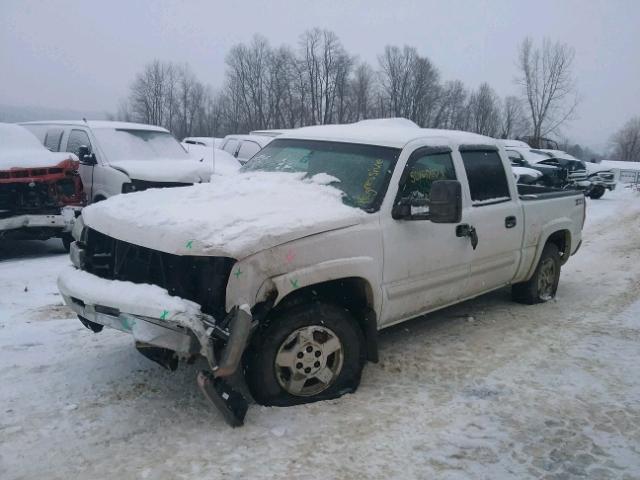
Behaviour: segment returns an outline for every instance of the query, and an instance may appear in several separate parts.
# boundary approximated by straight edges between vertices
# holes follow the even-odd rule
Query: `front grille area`
[[[105,279],[120,280],[141,284],[153,284],[165,289],[172,295],[196,302],[200,305],[203,312],[212,315],[217,319],[222,319],[225,315],[225,298],[228,279],[235,260],[227,257],[179,256],[150,249],[112,238],[89,228],[86,239],[85,270]]]
[[[574,170],[569,172],[568,179],[575,182],[587,180],[587,174],[586,170]]]

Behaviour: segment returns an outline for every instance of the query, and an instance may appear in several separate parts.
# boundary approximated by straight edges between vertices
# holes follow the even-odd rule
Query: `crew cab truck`
[[[429,129],[346,125],[307,127],[277,137],[241,169],[237,176],[212,179],[212,183],[171,191],[148,191],[111,199],[87,208],[75,226],[71,257],[74,266],[59,277],[58,285],[64,299],[88,328],[98,332],[104,325],[132,334],[140,351],[167,367],[175,367],[178,359],[203,354],[210,367],[198,375],[198,384],[232,425],[241,425],[247,407],[246,392],[234,382],[243,377],[254,400],[261,404],[285,406],[331,398],[356,390],[365,361],[378,360],[377,331],[420,315],[511,285],[514,299],[532,305],[555,297],[562,265],[579,249],[586,204],[583,192],[516,185],[505,150],[494,139],[470,133]]]
[[[35,240],[44,240],[54,237],[61,238],[64,246],[68,251],[72,240],[71,231],[74,219],[80,212],[85,200],[82,183],[78,173],[79,162],[75,155],[62,153],[53,153],[44,148],[30,132],[19,125],[0,123],[0,239]]]
[[[21,125],[30,130],[51,152],[69,152],[78,156],[81,163],[79,170],[89,203],[97,202],[118,194],[144,190],[151,188],[160,188],[186,186],[202,182],[207,182],[212,172],[211,165],[192,158],[182,145],[165,128],[137,123],[109,121],[81,121],[46,121],[26,122]]]

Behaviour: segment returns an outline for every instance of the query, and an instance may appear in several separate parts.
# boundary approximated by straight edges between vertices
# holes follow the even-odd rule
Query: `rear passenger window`
[[[435,152],[429,148],[426,149],[420,149],[413,153],[407,163],[405,179],[399,190],[397,201],[404,199],[416,199],[429,201],[431,186],[435,180],[455,180],[456,176],[450,152]]]
[[[67,143],[67,147],[66,151],[78,155],[80,145],[81,146],[87,146],[91,151],[91,146],[90,141],[88,135],[85,131],[81,130],[73,129],[70,134]]]
[[[47,131],[44,141],[44,146],[48,149],[53,152],[60,152],[60,145],[61,141],[64,131],[62,128],[52,128]]]
[[[489,204],[498,203],[510,200],[510,194],[506,174],[500,157],[497,151],[489,150],[462,150],[461,153],[469,184],[471,198],[473,206],[480,206]]]
[[[223,148],[223,150],[233,155],[234,155],[238,145],[238,141],[234,139],[229,139],[225,144]]]
[[[251,141],[244,141],[241,145],[238,154],[238,158],[244,159],[248,160],[260,150],[260,146],[256,143]]]

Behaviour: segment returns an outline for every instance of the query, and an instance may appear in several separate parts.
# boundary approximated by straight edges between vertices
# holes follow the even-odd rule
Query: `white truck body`
[[[232,263],[224,286],[224,310],[219,310],[218,317],[240,310],[255,315],[265,304],[272,310],[298,292],[345,279],[360,285],[371,324],[368,331],[379,329],[532,277],[547,242],[557,243],[563,264],[579,248],[585,212],[584,194],[576,191],[547,191],[543,188],[517,186],[504,148],[494,139],[464,132],[351,125],[302,128],[277,138],[265,151],[288,142],[332,142],[340,145],[377,146],[397,149],[397,160],[388,172],[388,182],[378,207],[367,211],[342,204],[340,190],[327,184],[333,179],[326,172],[307,178],[297,174],[247,171],[233,177],[217,177],[209,184],[167,192],[151,191],[113,199],[85,209],[75,235],[80,240],[72,247],[73,264],[82,269],[90,252],[91,235],[108,237],[155,252],[176,256],[228,258]],[[148,285],[116,281],[78,270],[70,270],[59,277],[59,288],[66,302],[83,318],[129,332],[144,342],[152,342],[162,328],[176,339],[162,343],[176,349],[189,344],[187,328],[201,341],[203,331],[223,321],[210,311],[193,314],[195,304],[189,299],[171,311],[163,302],[151,299]],[[448,152],[462,190],[461,219],[456,223],[435,223],[417,213],[415,219],[394,219],[394,211],[400,186],[407,182],[406,164],[422,151]],[[477,152],[497,152],[508,190],[503,197],[473,201],[462,154]],[[477,249],[467,236],[457,236],[459,226],[473,226],[477,234]],[[192,344],[184,352],[208,354],[205,343]],[[258,164],[262,152],[246,166]],[[137,318],[133,328],[130,318]]]

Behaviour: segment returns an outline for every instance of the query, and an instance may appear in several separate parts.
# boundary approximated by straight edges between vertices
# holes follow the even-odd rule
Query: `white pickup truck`
[[[464,132],[410,128],[345,125],[302,128],[275,138],[234,177],[215,177],[211,183],[167,191],[153,190],[113,198],[85,209],[73,230],[76,241],[70,249],[73,267],[59,276],[59,290],[85,326],[96,332],[107,326],[132,334],[141,353],[172,369],[179,360],[201,355],[207,359],[210,370],[199,372],[198,381],[205,394],[219,407],[231,425],[241,425],[247,408],[245,388],[236,382],[242,377],[252,397],[260,404],[286,406],[335,397],[356,390],[365,361],[378,361],[377,330],[511,284],[515,301],[533,304],[554,298],[562,265],[579,249],[585,214],[584,193],[515,184],[506,152],[494,139]]]

